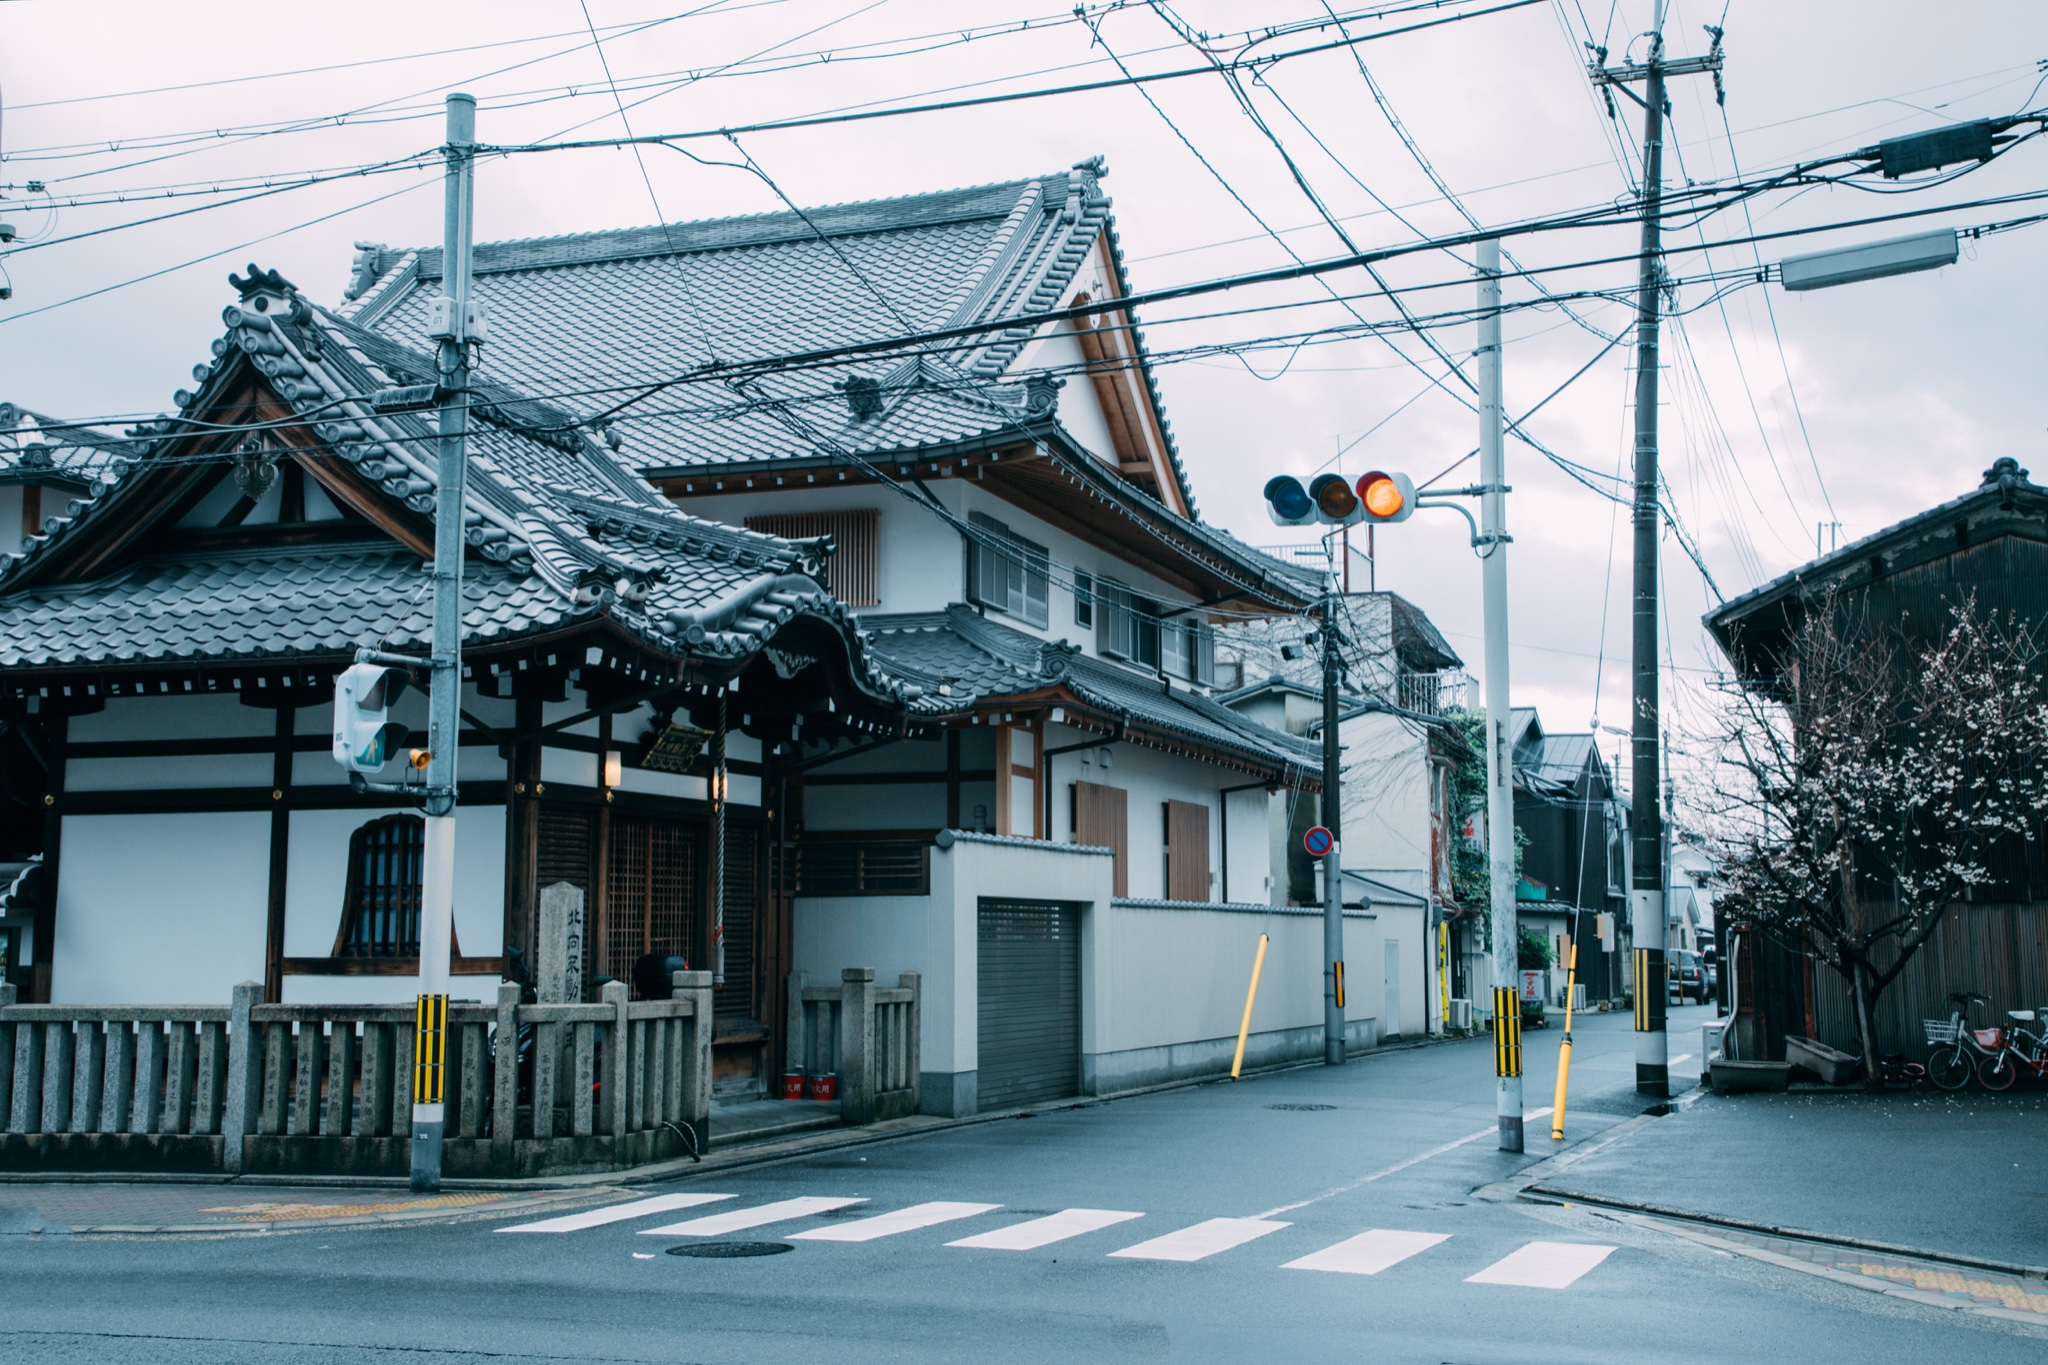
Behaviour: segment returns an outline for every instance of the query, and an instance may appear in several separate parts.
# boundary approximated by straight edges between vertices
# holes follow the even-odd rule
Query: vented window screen
[[[789,539],[808,539],[831,535],[836,551],[825,559],[826,583],[832,594],[851,607],[879,606],[879,563],[878,508],[761,515],[744,518],[746,529]]]
[[[1046,547],[1013,534],[1005,524],[982,513],[971,514],[970,522],[976,533],[969,547],[969,590],[972,601],[1042,628],[1049,624],[1048,601],[1049,579],[1049,553]]]
[[[354,958],[414,956],[418,955],[423,877],[424,822],[416,816],[400,814],[374,820],[355,830],[350,839],[349,870],[343,917],[333,956]]]
[[[1171,900],[1206,902],[1211,899],[1209,881],[1209,807],[1201,804],[1171,800],[1165,803],[1166,849],[1166,897]]]
[[[1114,851],[1113,894],[1120,897],[1128,894],[1128,820],[1127,793],[1124,789],[1088,782],[1077,782],[1072,785],[1073,799],[1073,825],[1076,843],[1084,846],[1107,847]]]

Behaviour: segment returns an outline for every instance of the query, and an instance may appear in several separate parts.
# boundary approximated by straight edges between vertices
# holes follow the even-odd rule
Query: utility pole
[[[1341,841],[1341,751],[1339,741],[1339,637],[1336,624],[1335,580],[1324,601],[1321,638],[1323,675],[1323,777],[1322,820],[1331,835],[1331,845],[1324,857],[1325,1037],[1325,1064],[1342,1065],[1346,1058],[1343,982],[1343,894]]]
[[[435,543],[432,577],[434,592],[427,786],[411,1144],[410,1183],[414,1192],[436,1191],[441,1184],[446,1021],[450,967],[461,677],[462,591],[469,370],[467,344],[477,337],[470,303],[475,100],[465,93],[447,97],[443,283],[428,331],[438,342],[439,415]]]
[[[1660,303],[1664,280],[1661,258],[1661,159],[1667,76],[1712,72],[1719,87],[1721,33],[1710,28],[1714,44],[1706,57],[1667,62],[1663,54],[1664,0],[1656,0],[1646,62],[1606,68],[1602,50],[1589,70],[1594,81],[1608,91],[1619,90],[1642,105],[1645,117],[1635,410],[1633,615],[1632,660],[1633,681],[1631,843],[1633,858],[1630,901],[1635,995],[1636,1087],[1639,1094],[1661,1099],[1669,1097],[1665,943],[1666,937],[1659,742],[1658,601],[1658,419]],[[1645,94],[1637,97],[1629,86],[1640,80]]]
[[[1494,976],[1494,1021],[1499,1148],[1516,1153],[1524,1149],[1523,1083],[1521,1073],[1511,715],[1509,683],[1505,492],[1499,242],[1491,239],[1477,243],[1479,334],[1477,357],[1479,377],[1481,529],[1475,541],[1482,557],[1488,843]]]

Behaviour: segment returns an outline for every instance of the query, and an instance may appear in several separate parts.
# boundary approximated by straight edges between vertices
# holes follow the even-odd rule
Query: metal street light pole
[[[1488,844],[1494,976],[1494,1016],[1499,1146],[1503,1151],[1523,1151],[1523,1085],[1521,1076],[1513,790],[1508,644],[1508,614],[1505,513],[1499,241],[1491,239],[1477,243],[1479,323],[1478,369],[1479,377],[1481,530],[1475,541],[1482,557]]]
[[[475,100],[464,93],[447,97],[443,288],[429,332],[438,340],[439,428],[433,572],[434,606],[430,684],[427,787],[413,1091],[410,1184],[415,1193],[437,1190],[441,1184],[446,1017],[450,968],[461,675],[462,589],[469,372],[467,347],[472,335],[470,297]]]

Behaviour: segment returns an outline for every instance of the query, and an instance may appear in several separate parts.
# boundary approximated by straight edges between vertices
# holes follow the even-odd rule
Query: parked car
[[[1698,952],[1690,950],[1676,950],[1667,956],[1671,995],[1681,1000],[1689,999],[1694,1003],[1705,1003],[1710,990],[1703,958]]]

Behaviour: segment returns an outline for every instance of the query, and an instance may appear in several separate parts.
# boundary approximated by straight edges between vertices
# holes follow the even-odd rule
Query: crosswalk
[[[1106,1253],[1107,1258],[1131,1261],[1193,1263],[1230,1253],[1295,1225],[1269,1216],[1212,1218],[1167,1230]],[[1363,1276],[1377,1275],[1454,1240],[1452,1234],[1425,1230],[1372,1228],[1280,1264],[1281,1269]],[[1609,1245],[1538,1240],[1521,1245],[1465,1279],[1466,1283],[1553,1290],[1569,1289],[1617,1250]],[[1003,1205],[983,1202],[931,1201],[884,1212],[844,1217],[786,1235],[789,1241],[859,1244],[1000,1214]],[[1147,1217],[1143,1212],[1076,1207],[1003,1224],[943,1243],[946,1248],[1016,1252],[1038,1251]],[[861,1196],[799,1196],[717,1210],[637,1230],[643,1236],[710,1238],[840,1213],[871,1202]],[[650,1197],[494,1230],[506,1234],[572,1234],[739,1200],[733,1193],[690,1193]]]

